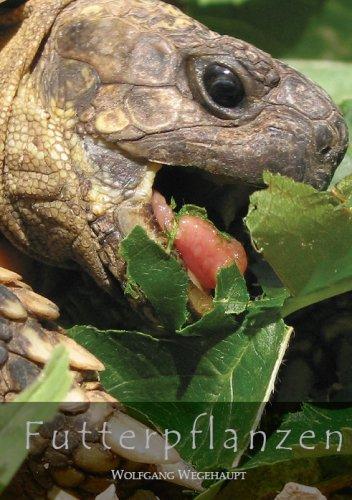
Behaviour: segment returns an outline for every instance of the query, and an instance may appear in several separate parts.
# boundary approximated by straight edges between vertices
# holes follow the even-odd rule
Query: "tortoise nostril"
[[[320,153],[325,156],[329,154],[330,153],[332,149],[331,146],[325,146],[325,147],[321,149]]]
[[[319,154],[325,157],[329,156],[332,150],[333,146],[336,141],[336,135],[330,126],[325,122],[321,121],[315,124],[315,137],[316,149]]]

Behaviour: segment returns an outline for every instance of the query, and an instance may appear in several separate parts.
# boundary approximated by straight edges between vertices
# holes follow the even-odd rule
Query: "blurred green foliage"
[[[208,5],[224,4],[223,0],[198,0],[199,5],[205,6]],[[250,0],[228,0],[226,3],[233,5],[240,5],[249,1]]]
[[[319,83],[338,104],[342,104],[345,100],[349,100],[352,96],[352,64],[344,62],[336,62],[329,60],[318,60],[296,59],[286,59],[287,63],[313,80]],[[352,124],[351,120],[348,122]]]
[[[178,0],[178,4],[191,15],[216,31],[243,39],[252,43],[280,58],[328,59],[344,61],[352,61],[352,0]]]

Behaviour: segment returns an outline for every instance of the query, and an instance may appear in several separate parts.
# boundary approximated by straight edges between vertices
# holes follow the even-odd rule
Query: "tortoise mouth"
[[[207,172],[200,168],[178,165],[172,166],[145,160],[136,160],[129,158],[132,173],[144,171],[136,177],[135,185],[128,191],[122,191],[115,174],[120,164],[121,154],[112,149],[110,164],[103,168],[101,163],[106,161],[106,147],[98,149],[105,154],[99,159],[96,177],[91,182],[92,186],[86,198],[95,210],[89,223],[99,246],[99,258],[108,275],[109,284],[116,280],[124,282],[124,267],[117,249],[122,241],[137,226],[143,227],[149,237],[165,248],[169,248],[170,240],[168,232],[161,226],[154,195],[157,191],[164,199],[164,206],[171,210],[170,205],[177,212],[186,205],[194,205],[206,210],[207,217],[220,232],[224,231],[237,240],[247,242],[247,237],[242,218],[246,215],[250,195],[256,187],[229,177]],[[104,176],[107,171],[108,185]],[[124,193],[128,194],[119,202]]]
[[[176,165],[158,164],[154,162],[147,162],[147,172],[143,181],[134,192],[132,197],[114,208],[114,222],[122,237],[126,237],[136,225],[141,225],[151,237],[163,244],[164,234],[159,225],[153,209],[152,197],[155,191],[159,192],[165,199],[168,205],[172,205],[177,213],[184,205],[194,205],[206,210],[208,218],[220,230],[237,237],[239,228],[243,225],[243,218],[247,212],[250,194],[260,187],[236,180],[230,177],[207,172],[198,167]]]
[[[152,188],[163,195],[169,204],[172,202],[177,211],[185,205],[192,204],[206,209],[209,218],[219,230],[234,233],[242,221],[247,212],[250,194],[259,187],[251,186],[242,182],[235,181],[224,176],[209,173],[196,167],[172,166],[164,165],[156,173]]]
[[[157,239],[161,236],[151,205],[153,191],[159,191],[169,204],[173,199],[177,210],[186,204],[192,204],[206,209],[209,218],[218,229],[232,233],[232,229],[240,224],[248,206],[249,196],[258,187],[230,176],[213,173],[196,166],[172,165],[153,161],[146,158],[136,158],[101,140],[85,138],[84,148],[88,158],[96,167],[96,172],[90,180],[91,187],[86,197],[92,213],[92,225],[98,236],[104,238],[111,232],[119,232],[119,239],[126,237],[135,225],[142,225],[150,235]]]

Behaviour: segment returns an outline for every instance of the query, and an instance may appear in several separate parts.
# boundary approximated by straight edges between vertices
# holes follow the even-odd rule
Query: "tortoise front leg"
[[[93,498],[115,482],[118,496],[128,499],[130,487],[137,485],[124,480],[114,482],[111,471],[118,469],[126,471],[162,471],[164,467],[176,470],[188,468],[174,449],[165,460],[165,441],[161,435],[150,430],[150,446],[147,450],[143,438],[131,451],[121,445],[120,437],[123,432],[133,430],[136,436],[144,436],[149,428],[127,415],[122,405],[105,392],[99,381],[98,371],[104,370],[102,363],[94,356],[67,336],[65,331],[53,322],[60,316],[56,304],[37,294],[22,280],[20,274],[0,267],[0,399],[7,404],[40,374],[53,349],[60,344],[65,346],[69,354],[70,367],[74,375],[74,381],[71,389],[53,421],[43,424],[37,436],[31,436],[29,456],[5,494],[3,498],[45,498],[55,485],[63,489],[73,492],[76,498]],[[185,481],[183,485],[192,489],[200,489],[199,482]],[[84,440],[81,434],[84,428]]]

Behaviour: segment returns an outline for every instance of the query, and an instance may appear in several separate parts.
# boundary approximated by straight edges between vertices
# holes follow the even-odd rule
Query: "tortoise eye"
[[[245,97],[245,92],[244,87],[239,77],[227,67],[217,64],[210,64],[205,68],[203,76],[203,83],[206,91],[216,105],[231,109],[236,107]]]

